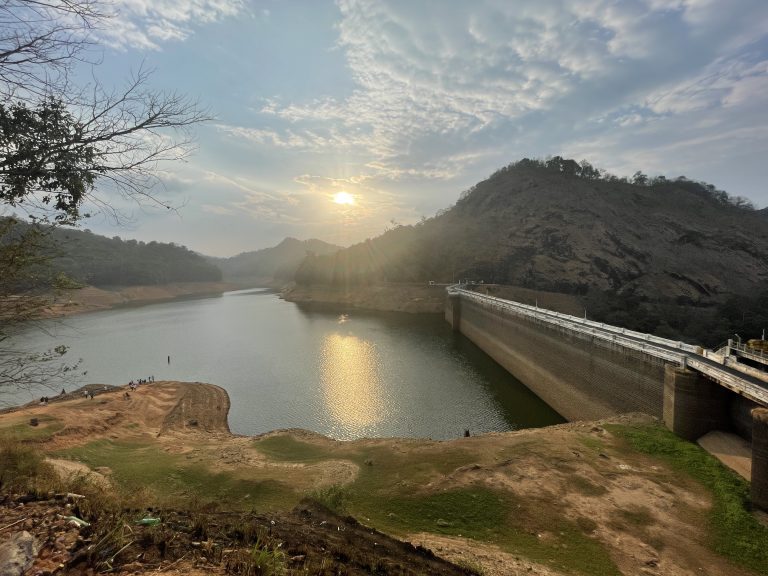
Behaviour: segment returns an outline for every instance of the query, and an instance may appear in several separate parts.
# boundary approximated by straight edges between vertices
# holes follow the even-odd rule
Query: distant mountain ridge
[[[343,248],[316,239],[302,240],[288,237],[275,246],[254,251],[244,252],[229,258],[211,258],[210,261],[215,263],[221,269],[225,280],[234,281],[254,281],[268,284],[273,283],[287,282],[293,279],[296,271],[308,255],[325,255],[334,254]]]
[[[451,281],[465,278],[575,294],[593,291],[633,294],[644,299],[681,299],[696,302],[731,294],[751,295],[768,281],[768,210],[755,210],[743,198],[733,198],[709,185],[685,179],[649,178],[639,173],[631,181],[615,178],[589,166],[555,156],[556,162],[524,160],[503,169],[462,195],[456,205],[415,226],[402,226],[331,256],[315,256],[307,259],[297,273],[297,283],[306,284],[356,285],[387,281]]]

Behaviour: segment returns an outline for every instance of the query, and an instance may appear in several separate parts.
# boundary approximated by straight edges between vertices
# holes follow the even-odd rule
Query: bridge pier
[[[663,420],[668,429],[686,440],[694,441],[714,429],[722,429],[727,421],[727,398],[725,390],[716,383],[704,378],[699,372],[668,364],[665,368],[664,381]]]
[[[768,409],[762,408],[757,408],[752,411],[753,424],[752,431],[752,456],[751,479],[751,499],[754,506],[768,511]]]

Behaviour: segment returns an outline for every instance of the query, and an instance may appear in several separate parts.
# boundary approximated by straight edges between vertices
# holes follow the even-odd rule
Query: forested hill
[[[650,178],[639,172],[630,179],[621,179],[584,164],[556,157],[547,161],[525,160],[507,166],[461,195],[455,206],[414,226],[401,226],[332,256],[308,258],[297,273],[296,281],[307,286],[315,283],[352,286],[383,281],[452,281],[464,278],[574,294],[606,294],[642,300],[665,300],[696,304],[736,295],[755,296],[768,281],[768,211],[755,209],[744,198],[732,197],[710,185],[683,178]]]
[[[75,282],[96,286],[115,286],[154,285],[181,282],[221,281],[221,271],[202,256],[184,247],[173,244],[153,242],[146,243],[134,240],[123,240],[118,237],[109,238],[81,230],[62,228],[44,228],[40,239],[47,261],[39,270],[38,277],[43,278],[62,273]],[[28,231],[29,224],[17,223],[14,234],[19,234]]]
[[[285,282],[292,280],[296,271],[308,254],[319,255],[334,254],[342,248],[316,239],[312,239],[303,241],[288,237],[276,246],[255,251],[245,252],[229,258],[210,258],[214,263],[222,270],[225,280],[239,281],[248,280],[268,282],[276,281]]]

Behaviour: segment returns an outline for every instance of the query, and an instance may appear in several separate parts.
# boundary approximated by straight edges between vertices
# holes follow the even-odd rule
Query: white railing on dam
[[[768,406],[768,384],[759,378],[741,373],[729,367],[723,356],[702,349],[701,347],[582,318],[475,292],[461,288],[459,284],[447,287],[448,294],[479,303],[501,311],[533,319],[538,322],[570,331],[576,334],[584,335],[628,349],[638,351],[652,357],[693,369],[716,381],[721,385],[762,405]]]

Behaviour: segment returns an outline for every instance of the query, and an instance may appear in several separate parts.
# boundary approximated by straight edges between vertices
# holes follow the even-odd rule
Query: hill
[[[592,289],[631,293],[650,298],[683,296],[695,300],[727,294],[749,294],[768,278],[768,223],[765,210],[756,211],[701,183],[683,179],[642,184],[613,179],[588,178],[549,168],[534,161],[523,161],[503,169],[471,189],[448,211],[414,226],[402,226],[333,256],[308,259],[296,279],[302,283],[362,284],[374,281],[450,281],[467,278],[537,289],[582,294]]]
[[[615,178],[588,165],[556,157],[547,161],[523,160],[502,169],[463,194],[456,205],[414,226],[402,226],[331,256],[306,258],[295,280],[302,285],[322,284],[353,286],[384,282],[449,282],[467,279],[579,295],[593,314],[610,317],[615,308],[634,310],[642,303],[712,306],[720,305],[731,297],[756,297],[768,278],[768,221],[765,210],[755,211],[745,199],[732,197],[710,185],[685,179],[650,178],[638,172],[631,180]],[[641,328],[656,330],[663,319],[658,319]],[[709,328],[698,326],[695,331],[706,332]]]
[[[334,254],[342,248],[316,239],[300,240],[288,237],[276,246],[255,251],[245,252],[229,258],[211,258],[210,261],[214,263],[222,270],[224,279],[229,281],[263,283],[261,284],[283,283],[293,280],[294,274],[308,254],[319,255],[327,255]]]
[[[62,274],[77,283],[100,287],[107,286],[143,286],[185,282],[217,282],[221,280],[221,271],[202,256],[184,247],[171,243],[145,242],[133,240],[123,240],[117,236],[110,239],[85,230],[66,228],[38,227],[19,221],[9,227],[10,219],[3,219],[0,236],[0,244],[8,244],[25,234],[39,249],[41,256],[35,269],[29,276],[27,283],[46,285],[46,278]],[[30,285],[19,288],[31,288],[37,286]]]

